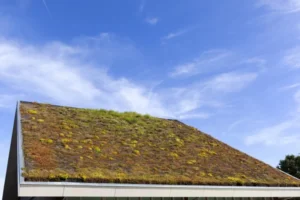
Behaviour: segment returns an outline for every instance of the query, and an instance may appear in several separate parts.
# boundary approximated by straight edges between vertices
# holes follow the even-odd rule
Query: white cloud
[[[175,88],[171,87],[162,89],[152,87],[123,78],[112,77],[107,71],[109,67],[102,63],[107,57],[107,51],[110,52],[109,56],[114,59],[125,55],[129,48],[133,52],[137,50],[126,44],[118,44],[109,33],[101,34],[97,37],[82,38],[74,44],[68,44],[57,42],[51,42],[44,45],[29,45],[24,43],[2,39],[0,42],[0,83],[6,86],[5,90],[10,92],[1,94],[3,98],[0,103],[3,107],[10,103],[15,105],[14,98],[23,98],[26,100],[42,101],[59,104],[86,107],[93,107],[119,110],[120,111],[130,110],[142,113],[148,113],[156,116],[176,118],[190,118],[194,116],[196,118],[208,118],[210,114],[202,115],[197,109],[204,107],[208,107],[212,108],[222,104],[220,96],[227,93],[239,91],[256,78],[256,74],[252,73],[223,73],[203,81]],[[189,112],[194,111],[192,116]],[[222,95],[218,94],[222,91]]]
[[[297,90],[294,95],[294,100],[296,104],[296,111],[294,115],[289,119],[281,122],[277,124],[267,127],[264,128],[251,135],[247,136],[245,139],[245,143],[248,145],[261,144],[259,143],[266,145],[278,145],[299,144],[300,142],[300,136],[298,133],[300,126],[300,118],[298,117],[300,110],[300,90]],[[288,86],[283,89],[289,89],[293,88],[298,87],[299,84],[293,84],[295,85]]]
[[[280,12],[283,13],[292,13],[299,12],[300,10],[300,1],[298,0],[259,0],[258,2],[258,6],[264,6],[274,11]]]
[[[249,145],[262,144],[269,146],[272,145],[279,145],[299,144],[300,142],[299,127],[300,129],[300,120],[299,116],[300,110],[300,91],[299,89],[294,93],[294,97],[295,105],[296,109],[293,110],[293,114],[291,115],[290,119],[282,121],[274,125],[272,125],[268,127],[263,128],[250,135],[245,138],[245,144]],[[300,85],[300,84],[296,83],[291,85],[280,88],[280,90],[287,90],[299,87]]]
[[[213,70],[213,68],[223,66],[224,62],[225,59],[232,55],[233,54],[229,51],[225,50],[209,50],[211,51],[206,51],[202,53],[199,57],[190,62],[184,63],[174,67],[174,69],[169,75],[170,77],[189,76],[194,75],[205,72]]]
[[[300,86],[300,83],[297,83],[289,85],[279,88],[279,90],[288,90],[292,89],[297,88]]]
[[[190,29],[184,29],[180,30],[176,32],[172,32],[167,35],[163,37],[162,38],[163,41],[172,39],[176,37],[178,37],[192,30]]]
[[[22,46],[18,44],[1,43],[0,48],[0,73],[1,81],[9,84],[24,91],[38,93],[61,102],[63,103],[72,101],[74,102],[80,99],[80,101],[89,101],[101,94],[101,91],[99,90],[87,80],[81,77],[80,73],[83,73],[79,67],[79,63],[74,64],[66,57],[69,53],[70,47],[60,45],[61,49],[55,49],[57,53],[62,55],[65,58],[55,58],[53,50],[47,50],[47,47],[39,48],[26,46]],[[47,55],[44,51],[48,51]]]
[[[286,53],[283,59],[283,63],[287,66],[293,69],[297,69],[300,68],[300,47],[296,47],[287,51],[286,52]]]
[[[46,10],[47,10],[48,13],[51,18],[52,16],[52,15],[47,5],[46,0],[42,0]]]
[[[222,135],[231,134],[230,132],[240,125],[246,121],[245,119],[239,119],[235,121],[229,125],[227,130],[221,134],[224,134]]]
[[[253,73],[241,73],[231,72],[217,75],[207,80],[200,81],[190,85],[187,85],[184,87],[165,90],[162,91],[162,97],[168,96],[167,104],[171,104],[171,108],[174,112],[176,116],[184,116],[182,115],[192,116],[196,113],[203,108],[219,108],[224,106],[223,97],[227,94],[240,91],[257,78],[257,74]],[[200,111],[202,118],[206,118],[210,117],[213,113],[208,113],[208,115],[203,116]],[[170,100],[176,102],[174,105]],[[199,114],[196,118],[200,118]]]
[[[242,63],[255,64],[257,64],[261,66],[265,65],[266,61],[266,60],[263,59],[258,57],[254,57],[252,58],[247,59],[244,61],[242,61]]]
[[[297,112],[298,115],[300,111],[300,90],[296,91],[296,93],[294,95],[294,101],[296,102],[298,114]]]
[[[285,145],[289,144],[294,143],[296,144],[300,142],[300,135],[296,133],[298,128],[300,127],[300,120],[298,119],[290,119],[269,127],[264,128],[258,131],[254,134],[246,137],[245,142],[248,145],[261,144],[259,143],[266,145]]]
[[[206,87],[216,91],[219,92],[232,92],[237,91],[243,88],[249,84],[251,82],[256,79],[258,74],[256,73],[242,73],[231,72],[227,73],[224,73],[214,78],[207,83]]]
[[[132,110],[144,113],[149,113],[162,116],[168,115],[168,111],[164,109],[158,99],[152,97],[151,103],[147,97],[149,92],[146,87],[134,83],[124,78],[115,79],[109,76],[107,72],[82,58],[82,53],[85,54],[87,50],[84,46],[74,46],[58,43],[52,43],[41,46],[32,46],[4,40],[0,42],[0,82],[9,86],[9,89],[17,94],[21,92],[25,93],[28,97],[40,99],[60,104],[95,107],[103,107],[111,109],[124,110]],[[5,97],[10,99],[10,95]],[[98,54],[98,58],[102,56]]]
[[[265,70],[265,66],[266,60],[257,57],[249,58],[244,58],[235,53],[228,50],[216,49],[215,50],[205,51],[198,57],[189,62],[184,63],[174,67],[172,71],[168,75],[173,78],[193,76],[200,74],[218,73],[226,71],[231,71],[235,70],[240,71],[249,71],[262,72]]]
[[[262,72],[266,71],[266,65],[267,61],[266,60],[259,57],[254,57],[247,59],[243,60],[238,64],[243,65],[248,65],[252,67],[253,68],[257,67],[258,69],[258,71]]]
[[[154,17],[150,18],[146,18],[146,20],[145,20],[148,24],[152,25],[156,25],[159,20],[158,18]]]

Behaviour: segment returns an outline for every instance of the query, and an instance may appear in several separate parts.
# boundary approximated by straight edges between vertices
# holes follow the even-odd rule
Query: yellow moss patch
[[[88,156],[86,157],[90,159],[93,160],[93,157],[91,156]]]
[[[138,150],[134,150],[134,152],[136,155],[140,155],[140,151]]]
[[[68,126],[66,125],[65,125],[64,124],[63,129],[70,130],[72,129]]]
[[[90,139],[86,139],[82,141],[84,144],[93,144],[93,141]]]
[[[52,179],[56,178],[56,176],[52,174],[51,175],[50,173],[49,178]]]
[[[61,173],[60,175],[59,173],[59,177],[64,180],[66,180],[69,176],[69,175],[65,173]]]
[[[38,119],[37,121],[41,123],[45,122],[44,121],[44,119]]]
[[[32,109],[28,110],[28,113],[31,114],[37,114],[37,111],[35,110],[30,110]]]
[[[94,150],[98,153],[102,152],[100,151],[102,150],[98,147],[94,147]]]
[[[187,164],[191,165],[196,163],[198,161],[194,160],[189,160],[188,159]]]
[[[177,153],[171,152],[170,155],[171,156],[175,158],[178,158],[179,156]]]
[[[243,185],[244,184],[244,180],[240,179],[242,178],[236,177],[228,177],[227,179],[231,182],[237,183],[239,185]]]
[[[52,139],[48,139],[47,142],[48,144],[52,144],[53,142],[53,140]]]
[[[200,157],[206,157],[204,158],[208,157],[208,154],[206,152],[202,152],[197,155]]]
[[[61,142],[64,143],[68,143],[72,142],[72,140],[67,138],[65,138],[61,139]]]
[[[211,155],[216,155],[217,153],[215,151],[207,149],[202,149],[200,153],[198,153],[199,158],[200,157],[204,157],[205,158],[210,156]]]

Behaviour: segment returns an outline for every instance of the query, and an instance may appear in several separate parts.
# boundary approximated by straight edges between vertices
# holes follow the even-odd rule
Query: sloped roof
[[[192,127],[175,120],[162,119],[130,112],[121,113],[112,111],[75,108],[36,103],[20,102],[21,128],[23,138],[23,148],[25,168],[22,175],[26,181],[54,181],[122,183],[169,184],[210,185],[240,185],[263,186],[300,186],[300,181],[283,173],[276,169],[235,149]]]

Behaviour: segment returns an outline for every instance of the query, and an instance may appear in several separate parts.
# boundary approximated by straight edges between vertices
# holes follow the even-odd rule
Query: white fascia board
[[[300,197],[300,188],[296,187],[258,187],[236,186],[210,186],[168,185],[158,185],[136,184],[99,184],[77,183],[50,183],[24,182],[20,184],[19,193],[20,197],[77,197],[152,197]]]

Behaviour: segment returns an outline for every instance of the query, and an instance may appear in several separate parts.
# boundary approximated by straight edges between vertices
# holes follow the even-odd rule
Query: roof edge
[[[22,135],[21,120],[20,105],[21,101],[17,101],[16,111],[17,115],[17,166],[18,180],[19,184],[18,185],[25,182],[24,178],[22,175],[22,170],[24,167],[24,156],[22,147],[23,142]]]
[[[27,182],[20,185],[20,191],[19,196],[26,197],[42,196],[52,197],[50,196],[63,197],[121,197],[193,197],[300,197],[300,187],[286,187],[282,188],[278,187],[259,187],[237,186],[197,186],[185,185],[187,186],[179,185],[160,185],[132,184],[93,184],[71,183],[66,183],[62,182],[54,184],[51,182],[38,183],[40,182]]]
[[[282,170],[275,167],[274,168],[282,173],[284,173],[284,174],[289,176],[299,181],[300,181],[300,179],[294,176],[283,171]]]
[[[79,182],[41,182],[27,181],[23,181],[19,183],[22,185],[26,185],[47,186],[72,186],[93,187],[126,187],[131,188],[129,187],[150,188],[187,188],[191,189],[196,188],[209,188],[222,189],[233,188],[238,189],[242,188],[255,189],[267,189],[265,188],[277,190],[278,189],[295,189],[300,190],[300,187],[296,187],[286,186],[288,187],[280,186],[240,186],[232,185],[234,186],[208,185],[180,185],[160,184],[141,184],[121,183],[99,183]]]

